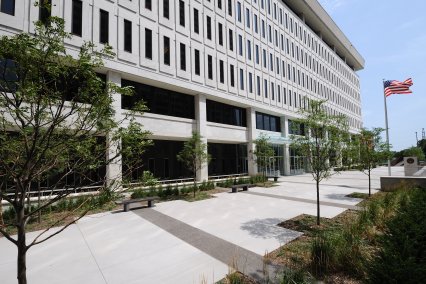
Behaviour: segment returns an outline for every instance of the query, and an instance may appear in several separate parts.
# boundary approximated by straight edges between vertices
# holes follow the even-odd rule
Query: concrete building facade
[[[144,157],[144,167],[162,179],[175,179],[189,176],[176,160],[176,154],[193,131],[198,131],[207,143],[213,161],[196,175],[198,180],[205,180],[213,176],[256,173],[257,168],[252,158],[253,140],[263,133],[269,137],[276,153],[271,171],[278,171],[282,175],[296,174],[303,171],[303,159],[291,150],[289,137],[292,133],[292,119],[297,118],[299,109],[305,107],[309,100],[327,99],[326,108],[329,113],[347,115],[351,132],[357,133],[362,126],[359,76],[355,72],[364,68],[364,60],[317,1],[298,0],[72,0],[51,0],[51,14],[65,19],[66,29],[73,37],[65,42],[70,53],[76,52],[84,41],[92,41],[101,48],[106,43],[114,47],[116,57],[105,61],[105,68],[99,71],[109,80],[122,85],[135,87],[136,95],[130,99],[116,95],[114,107],[119,117],[139,99],[145,100],[151,110],[136,119],[151,133],[155,145]],[[10,35],[23,32],[34,32],[34,24],[42,15],[40,8],[34,6],[34,0],[0,0],[0,35]],[[106,171],[109,176],[116,176],[122,167],[115,163]]]

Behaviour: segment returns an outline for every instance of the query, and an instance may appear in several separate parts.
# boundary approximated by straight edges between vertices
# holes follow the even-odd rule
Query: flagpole
[[[387,113],[387,103],[385,91],[385,81],[383,78],[384,101],[385,115],[385,121],[386,139],[388,151],[390,151],[389,136],[388,118]],[[391,161],[389,157],[388,159],[388,173],[390,177],[391,175]]]

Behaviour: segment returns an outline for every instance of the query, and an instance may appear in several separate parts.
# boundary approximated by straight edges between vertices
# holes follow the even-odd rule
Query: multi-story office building
[[[295,174],[303,170],[302,159],[291,149],[289,136],[294,129],[290,126],[299,109],[305,107],[308,99],[325,99],[328,113],[347,115],[351,132],[356,132],[362,127],[359,79],[356,72],[364,67],[364,60],[350,42],[317,1],[297,0],[48,0],[52,5],[51,14],[66,19],[66,29],[73,37],[65,42],[70,51],[75,50],[85,41],[91,41],[100,46],[108,43],[116,50],[116,57],[105,62],[105,68],[99,72],[106,74],[107,79],[123,86],[135,86],[136,95],[132,97],[115,96],[115,108],[119,116],[141,99],[147,102],[150,111],[137,118],[152,134],[155,144],[144,156],[144,167],[163,179],[181,178],[187,175],[175,156],[193,131],[198,131],[207,143],[212,162],[198,173],[198,179],[203,180],[210,176],[250,173],[256,173],[256,166],[252,159],[253,140],[264,132],[274,145],[276,156],[272,167],[283,175]],[[34,0],[0,0],[0,35],[34,31],[34,21],[46,16],[39,8],[34,6]],[[107,173],[121,168],[117,165]]]

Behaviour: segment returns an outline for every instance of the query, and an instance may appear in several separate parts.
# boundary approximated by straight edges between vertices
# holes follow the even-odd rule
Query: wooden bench
[[[243,191],[248,191],[248,187],[251,185],[248,184],[241,184],[237,185],[232,185],[232,193],[236,193],[238,192],[238,188],[242,188]]]
[[[152,207],[154,203],[155,200],[159,200],[159,197],[155,196],[154,197],[150,197],[134,199],[123,200],[121,201],[116,201],[115,203],[119,205],[123,205],[124,212],[130,211],[129,210],[129,205],[133,203],[138,203],[147,201],[147,203],[148,207]]]
[[[277,176],[267,176],[268,179],[271,178],[275,179],[274,180],[274,182],[277,182],[279,177]]]

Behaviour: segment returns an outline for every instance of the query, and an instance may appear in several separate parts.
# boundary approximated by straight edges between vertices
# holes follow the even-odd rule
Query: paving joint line
[[[145,209],[133,210],[132,212],[185,242],[199,250],[227,265],[249,276],[262,283],[267,279],[270,283],[274,283],[275,277],[279,271],[286,268],[265,263],[262,256],[237,245],[208,233],[183,222],[167,215],[150,208]]]

